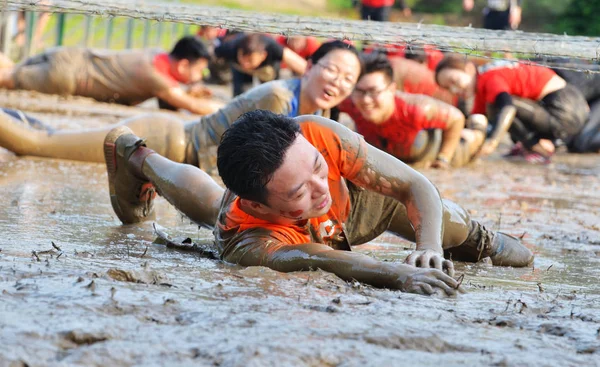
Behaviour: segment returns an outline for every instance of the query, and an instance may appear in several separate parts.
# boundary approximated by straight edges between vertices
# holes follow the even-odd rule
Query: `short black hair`
[[[360,61],[360,55],[356,48],[352,45],[348,43],[338,40],[334,40],[323,43],[309,58],[313,64],[316,64],[318,61],[329,53],[336,50],[346,50],[356,55],[356,56]]]
[[[394,79],[394,72],[391,64],[385,53],[381,52],[374,52],[367,54],[362,54],[361,57],[364,69],[363,75],[365,75],[376,72],[383,72],[388,82],[392,82]]]
[[[238,46],[238,50],[241,50],[243,56],[249,55],[253,53],[260,52],[265,52],[267,48],[267,36],[262,34],[256,33],[249,34],[245,34],[238,36],[241,37]]]
[[[242,114],[223,135],[217,153],[217,165],[220,176],[228,189],[243,199],[250,200],[267,205],[267,198],[268,194],[266,186],[273,176],[276,170],[282,165],[286,152],[300,134],[300,126],[294,119],[265,110],[255,110]]]
[[[195,36],[187,36],[180,39],[175,45],[169,55],[173,58],[177,60],[187,60],[191,63],[193,63],[200,59],[210,60],[210,54],[208,50],[204,44],[200,39]]]
[[[411,45],[412,46],[407,46],[405,49],[405,58],[408,59],[416,61],[422,64],[426,63],[427,61],[427,55],[425,50],[424,47]]]
[[[453,69],[462,71],[466,71],[466,67],[469,62],[466,57],[457,55],[450,54],[452,55],[446,55],[438,64],[435,71],[435,79],[436,83],[439,83],[439,75],[443,70],[448,69]]]

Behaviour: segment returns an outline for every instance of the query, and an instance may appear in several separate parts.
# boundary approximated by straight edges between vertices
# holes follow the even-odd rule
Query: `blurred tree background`
[[[600,36],[600,23],[598,19],[600,15],[600,0],[522,0],[522,21],[520,29],[528,31],[544,32],[574,35]],[[430,23],[463,26],[471,24],[475,27],[480,27],[482,23],[482,11],[488,0],[475,0],[475,8],[470,12],[465,12],[462,7],[462,0],[405,0],[408,6],[413,10],[414,18],[422,17],[424,21]],[[399,21],[408,21],[399,17],[395,18]]]

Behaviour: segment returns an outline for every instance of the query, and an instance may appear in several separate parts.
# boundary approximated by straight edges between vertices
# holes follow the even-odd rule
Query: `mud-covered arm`
[[[283,49],[283,55],[282,60],[290,69],[292,71],[297,74],[301,75],[305,72],[307,65],[307,61],[292,50],[287,47]]]
[[[331,120],[314,116],[302,116],[295,119],[298,121],[309,120],[315,121],[329,128],[339,137],[341,154],[353,166],[346,169],[346,173],[342,172],[342,176],[359,186],[395,199],[404,204],[407,210],[409,220],[415,232],[417,250],[425,250],[430,249],[442,255],[443,221],[443,212],[441,198],[436,188],[426,177],[394,157],[366,143],[359,135],[342,125]]]
[[[205,115],[213,113],[223,106],[223,103],[214,100],[210,98],[199,98],[191,96],[180,87],[173,87],[158,92],[156,96],[169,104],[179,109],[184,109],[199,115]]]
[[[497,111],[496,115],[490,117],[490,121],[493,121],[494,127],[492,132],[482,149],[482,154],[490,154],[496,149],[499,143],[508,131],[513,122],[516,115],[516,108],[513,104],[512,98],[508,93],[504,92],[497,96],[494,103],[495,111]]]
[[[440,289],[448,295],[454,295],[459,285],[456,280],[436,269],[418,269],[410,265],[378,261],[366,255],[349,251],[335,250],[326,245],[312,243],[295,245],[254,243],[249,246],[240,246],[247,250],[232,254],[226,261],[234,262],[244,266],[266,266],[272,269],[283,272],[305,271],[320,269],[334,274],[347,281],[354,280],[380,288],[398,289],[407,292],[423,294],[432,294]],[[261,241],[259,238],[253,241]]]
[[[418,104],[423,111],[424,119],[423,126],[429,129],[438,127],[443,128],[442,141],[438,155],[438,160],[448,164],[452,159],[460,141],[462,131],[465,125],[465,117],[457,108],[441,101],[430,98],[423,98]]]

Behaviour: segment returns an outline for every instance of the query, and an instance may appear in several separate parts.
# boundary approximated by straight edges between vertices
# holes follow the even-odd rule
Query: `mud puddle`
[[[496,268],[481,264],[456,264],[468,293],[452,299],[411,295],[348,283],[322,271],[282,274],[263,268],[243,268],[154,244],[152,222],[122,227],[111,210],[103,165],[18,157],[4,151],[0,153],[0,365],[111,365],[303,366],[460,365],[531,365],[600,366],[600,215],[599,164],[596,156],[559,157],[551,166],[538,168],[495,160],[453,172],[424,171],[445,197],[459,202],[488,227],[520,236],[537,255],[534,267],[525,269]],[[172,235],[209,243],[212,234],[191,224],[160,198],[155,222]],[[378,239],[355,249],[387,261],[403,261],[412,245],[387,234]],[[110,122],[97,117],[84,118],[37,112],[57,124],[92,126]]]

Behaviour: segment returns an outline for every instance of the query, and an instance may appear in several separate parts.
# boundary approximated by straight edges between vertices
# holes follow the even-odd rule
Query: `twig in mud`
[[[41,261],[36,251],[32,251],[32,256],[34,256],[39,263]]]
[[[513,299],[509,298],[506,303],[506,307],[504,311],[505,314],[507,312],[510,305],[512,301],[512,300]]]
[[[541,282],[538,282],[537,284],[539,292],[542,293],[544,292],[544,288]]]
[[[193,243],[191,239],[187,238],[180,242],[176,242],[172,239],[164,232],[157,228],[156,223],[153,223],[153,227],[158,238],[153,242],[155,243],[164,245],[168,248],[171,248],[188,252],[194,252],[198,253],[202,256],[209,259],[218,260],[219,256],[215,250],[209,246]]]
[[[553,267],[553,264],[552,264],[545,270],[548,271]]]
[[[457,287],[456,285],[455,289],[458,289],[461,285],[465,277],[465,274],[464,273],[462,274],[456,279],[457,281]]]
[[[51,243],[54,248],[60,252],[62,252],[61,248],[52,241],[51,242]]]

